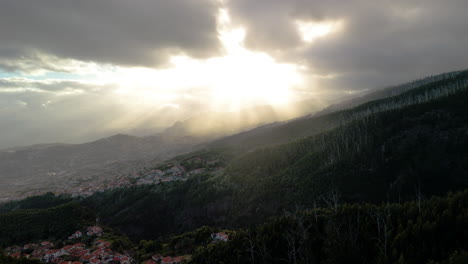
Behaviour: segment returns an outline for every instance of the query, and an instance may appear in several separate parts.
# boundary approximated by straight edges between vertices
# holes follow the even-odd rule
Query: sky
[[[362,0],[351,1],[325,0],[100,0],[0,0],[0,148],[52,142],[82,142],[119,133],[142,135],[154,133],[185,119],[208,112],[236,111],[258,105],[269,105],[283,109],[297,101],[312,98],[324,105],[337,99],[439,73],[468,68],[468,15],[468,0],[384,0],[380,1]]]

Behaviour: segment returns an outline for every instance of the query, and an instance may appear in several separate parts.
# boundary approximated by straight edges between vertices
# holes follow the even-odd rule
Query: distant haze
[[[0,0],[0,149],[31,144],[54,142],[76,143],[88,141],[119,133],[150,135],[169,127],[178,121],[190,119],[190,125],[213,130],[229,125],[215,118],[206,119],[214,113],[229,113],[232,118],[255,118],[253,123],[248,120],[239,124],[261,123],[256,118],[266,114],[255,110],[269,105],[267,122],[293,117],[322,108],[337,99],[439,73],[468,68],[468,21],[466,0],[386,1],[359,0],[355,1],[255,0],[133,0],[59,0]]]

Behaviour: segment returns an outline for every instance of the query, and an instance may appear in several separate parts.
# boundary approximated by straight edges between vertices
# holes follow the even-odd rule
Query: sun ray
[[[137,103],[141,106],[156,104],[160,105],[167,104],[175,104],[185,96],[189,94],[195,97],[203,96],[197,100],[209,101],[211,110],[218,111],[234,111],[255,105],[274,105],[287,103],[291,98],[291,88],[302,80],[296,65],[280,63],[276,62],[271,56],[265,53],[251,51],[244,47],[245,29],[232,25],[229,13],[224,9],[219,9],[218,24],[219,39],[225,50],[225,56],[201,60],[179,55],[172,57],[170,61],[171,67],[164,69],[136,68],[128,68],[116,67],[101,75],[101,80],[115,82],[118,86],[117,93],[130,102]],[[192,94],[197,91],[202,91],[202,94]]]

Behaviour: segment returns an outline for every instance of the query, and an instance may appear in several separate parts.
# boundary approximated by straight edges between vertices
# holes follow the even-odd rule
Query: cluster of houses
[[[25,245],[22,247],[17,246],[9,247],[5,249],[5,254],[8,256],[15,258],[25,257],[28,258],[34,258],[39,259],[46,254],[46,252],[50,250],[50,248],[54,246],[54,244],[48,241],[44,241],[38,244],[29,244]]]
[[[189,169],[178,163],[173,163],[164,168],[156,169],[144,170],[127,175],[119,175],[87,178],[80,182],[78,186],[73,186],[78,182],[63,182],[60,186],[55,189],[41,190],[36,190],[28,192],[20,196],[15,196],[15,199],[22,199],[30,196],[41,195],[50,192],[58,194],[68,194],[74,197],[87,197],[97,192],[101,192],[112,189],[132,186],[137,185],[147,185],[162,182],[181,181],[185,180],[189,177],[206,171],[206,168]],[[191,160],[194,162],[203,163],[205,167],[214,168],[220,166],[219,161],[215,159],[211,160],[206,160],[196,157]]]
[[[97,226],[91,226],[86,228],[86,235],[90,237],[92,236],[101,237],[103,234],[103,230],[101,227]],[[79,239],[79,238],[83,237],[83,231],[82,233],[79,229],[72,234],[69,237],[68,235],[68,240]]]
[[[29,244],[22,247],[10,247],[5,250],[7,256],[17,258],[38,259],[45,263],[68,264],[112,264],[116,263],[121,264],[128,264],[135,263],[131,257],[125,254],[114,252],[110,249],[111,243],[103,240],[96,240],[90,248],[87,248],[85,244],[79,243],[64,246],[61,248],[54,249],[54,244],[47,241],[42,242],[39,244]]]
[[[141,172],[138,176],[136,184],[139,185],[151,184],[161,182],[167,182],[179,180],[185,180],[189,175],[184,167],[180,165],[174,165],[170,167],[163,170],[157,169],[153,169],[145,172]]]
[[[82,183],[80,187],[72,189],[71,196],[89,196],[96,192],[100,192],[111,189],[123,187],[127,187],[137,185],[144,185],[162,182],[167,182],[185,180],[189,177],[206,171],[206,168],[188,169],[178,163],[174,163],[164,168],[146,170],[135,173],[131,175],[113,177],[111,180],[105,177],[101,179],[100,177],[93,178],[93,182]],[[200,162],[204,162],[205,166],[212,168],[219,166],[219,161],[215,159],[213,160],[204,160],[200,158],[194,158],[195,161]]]
[[[68,238],[69,240],[81,238],[83,235],[81,231],[76,231],[76,232],[69,236]]]
[[[133,264],[137,261],[127,254],[122,254],[111,250],[111,242],[106,241],[99,239],[103,233],[102,227],[97,226],[86,227],[86,233],[78,230],[68,237],[69,241],[80,238],[84,236],[95,236],[97,237],[91,245],[87,246],[82,243],[77,243],[66,245],[60,248],[55,247],[54,243],[46,241],[36,244],[27,244],[22,247],[18,246],[9,247],[5,249],[5,254],[13,258],[17,258],[38,259],[45,263],[66,264]],[[142,263],[147,264],[176,264],[185,263],[190,260],[190,256],[178,256],[174,257],[157,254]],[[212,233],[211,236],[213,243],[229,240],[229,236],[224,232]]]
[[[97,237],[89,247],[82,243],[69,244],[57,249],[52,242],[46,241],[36,244],[27,244],[22,247],[16,246],[5,248],[5,255],[15,258],[19,258],[36,259],[46,263],[67,264],[130,264],[136,262],[128,255],[112,251],[110,242],[97,239],[103,235],[103,229],[98,226],[91,226],[86,228],[85,232],[78,230],[68,237],[69,241],[80,238],[84,236],[93,237]]]
[[[15,258],[38,259],[45,263],[66,264],[133,264],[138,262],[128,255],[114,252],[110,249],[111,243],[107,241],[98,240],[93,243],[92,248],[87,248],[85,244],[79,243],[68,245],[61,248],[53,249],[54,245],[53,243],[46,241],[42,242],[39,244],[28,244],[21,247],[17,246],[11,247],[5,249],[6,255]],[[152,256],[152,258],[143,262],[145,264],[178,264],[185,263],[191,258],[188,256],[175,256],[177,257],[163,256],[158,254]]]
[[[94,236],[101,237],[103,233],[103,229],[101,227],[97,226],[92,226],[87,228],[87,233],[85,233],[89,236]]]
[[[115,176],[110,179],[106,177],[97,177],[85,182],[80,183],[80,185],[75,187],[71,187],[55,192],[58,193],[65,193],[70,194],[74,197],[80,196],[84,197],[89,196],[97,192],[103,192],[103,191],[122,187],[131,186],[132,184],[130,180],[129,176]]]
[[[154,169],[142,172],[136,173],[134,175],[118,176],[111,179],[104,177],[96,177],[89,181],[83,182],[78,186],[74,187],[68,186],[52,191],[57,194],[69,194],[73,197],[79,197],[77,196],[85,197],[89,196],[97,192],[101,192],[112,189],[132,186],[137,185],[145,185],[163,182],[167,182],[179,180],[185,180],[188,175],[183,167],[179,165],[175,165],[163,171],[162,170]],[[39,195],[43,193],[36,193],[33,195]]]

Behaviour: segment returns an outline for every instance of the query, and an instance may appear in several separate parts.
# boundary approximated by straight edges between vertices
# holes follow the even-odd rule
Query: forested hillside
[[[6,213],[0,214],[0,247],[4,247],[22,243],[26,244],[33,241],[46,240],[58,240],[66,237],[77,229],[87,224],[94,223],[94,214],[87,209],[81,206],[76,201],[58,206],[41,209],[24,209],[16,210]]]
[[[327,205],[331,202],[379,202],[384,201],[399,202],[416,199],[421,200],[450,191],[462,190],[468,187],[468,111],[467,105],[466,72],[456,78],[423,86],[394,97],[372,102],[347,111],[331,114],[343,120],[336,128],[282,145],[270,146],[247,152],[227,147],[215,149],[227,164],[223,173],[199,175],[185,182],[119,190],[97,194],[85,200],[86,204],[100,212],[104,220],[126,233],[139,238],[149,238],[160,235],[190,230],[205,225],[216,225],[228,227],[235,227],[264,222],[267,217],[276,215],[293,208],[310,208]],[[153,219],[154,215],[165,215]]]
[[[226,243],[209,244],[198,248],[194,254],[192,263],[341,263],[466,263],[468,256],[466,249],[468,245],[468,213],[466,209],[468,205],[468,190],[442,198],[432,198],[420,204],[416,201],[402,204],[384,203],[380,205],[364,204],[348,204],[332,207],[302,211],[286,212],[281,217],[276,217],[263,224],[247,229],[242,229],[231,233],[231,240]]]
[[[335,106],[338,111],[331,111],[327,110],[312,116],[309,115],[282,123],[274,123],[218,140],[211,143],[208,147],[227,147],[239,149],[252,149],[262,146],[284,143],[300,138],[312,136],[334,128],[355,118],[374,113],[398,108],[416,103],[421,103],[436,99],[466,88],[468,81],[468,75],[467,71],[461,71],[444,74],[403,85],[388,88],[381,91],[377,91],[361,98],[350,100],[354,103],[344,102]]]
[[[194,263],[464,263],[467,257],[468,181],[468,72],[464,71],[414,87],[390,97],[368,102],[350,109],[314,117],[306,117],[281,124],[270,125],[212,143],[204,150],[180,156],[168,161],[167,167],[175,162],[185,169],[204,169],[199,173],[181,181],[163,182],[99,192],[89,197],[76,199],[48,195],[0,205],[0,244],[5,246],[31,239],[55,238],[53,234],[63,235],[84,222],[94,221],[94,213],[101,223],[131,238],[137,246],[133,249],[131,243],[126,243],[127,250],[133,250],[140,260],[156,253],[175,254],[191,254]],[[212,243],[208,234],[222,229],[229,230],[229,241],[225,243]],[[24,230],[12,236],[9,231],[34,222],[32,231]],[[58,216],[67,220],[67,224],[51,230],[45,219],[55,226]],[[204,161],[206,157],[217,162],[215,166]]]

